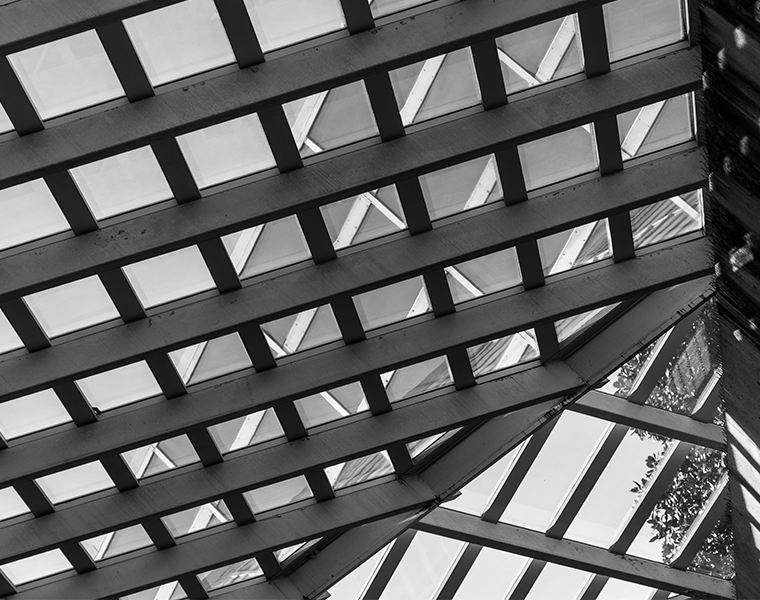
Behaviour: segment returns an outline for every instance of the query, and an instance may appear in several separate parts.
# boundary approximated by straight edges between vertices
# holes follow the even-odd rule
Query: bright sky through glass
[[[615,61],[676,42],[684,38],[685,30],[683,21],[681,0],[617,0],[603,6],[607,43],[611,61]]]
[[[99,461],[89,463],[54,473],[35,480],[39,487],[54,505],[69,500],[94,493],[114,486],[113,482]]]
[[[104,411],[161,394],[161,390],[146,362],[140,361],[129,365],[94,375],[77,381],[76,383],[91,406],[99,410]]]
[[[0,570],[14,585],[18,585],[71,569],[71,565],[60,550],[56,549],[35,555],[0,566]]]
[[[8,320],[4,313],[0,309],[0,354],[23,347],[23,344]]]
[[[0,521],[29,512],[29,509],[13,487],[9,487],[0,489]]]
[[[23,397],[0,403],[0,432],[6,440],[18,437],[71,421],[71,418],[52,389],[47,389]]]
[[[13,125],[4,108],[0,103],[0,133],[4,133],[13,130]]]
[[[0,250],[57,233],[68,230],[69,225],[47,186],[41,178],[32,181],[8,188],[0,190],[0,213],[2,217],[0,221]]]

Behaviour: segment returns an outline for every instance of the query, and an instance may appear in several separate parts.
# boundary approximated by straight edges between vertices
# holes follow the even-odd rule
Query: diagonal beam
[[[400,110],[403,125],[407,126],[413,123],[423,104],[447,56],[448,55],[444,54],[425,61],[421,70],[417,77],[407,98]]]
[[[539,65],[535,76],[539,81],[544,82],[551,80],[554,76],[567,52],[576,35],[575,20],[575,16],[571,15],[564,18],[559,28]]]

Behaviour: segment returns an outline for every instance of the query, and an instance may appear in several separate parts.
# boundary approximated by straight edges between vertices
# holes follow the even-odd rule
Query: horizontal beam
[[[682,571],[670,568],[662,564],[629,556],[617,556],[603,549],[567,540],[556,540],[534,531],[504,524],[490,524],[470,515],[439,507],[426,516],[414,527],[418,530],[525,556],[648,586],[701,597],[730,599],[734,597],[732,582],[692,572]]]
[[[170,478],[141,484],[140,488],[99,498],[83,504],[62,508],[48,518],[30,520],[0,528],[0,561],[31,555],[55,547],[67,539],[81,540],[134,524],[152,516],[160,516],[215,500],[223,496],[284,480],[305,472],[377,452],[393,444],[404,443],[535,405],[548,402],[547,411],[555,401],[578,390],[580,382],[572,371],[560,363],[547,367],[537,367],[506,378],[396,409],[383,415],[359,420],[309,436],[296,444],[284,443],[238,455],[206,469],[198,468],[179,473]],[[52,467],[56,460],[48,457]],[[60,462],[56,468],[66,468]]]
[[[659,59],[629,66],[602,78],[578,82],[500,107],[421,130],[390,142],[374,145],[320,161],[289,173],[287,177],[270,177],[224,191],[186,205],[145,215],[81,236],[9,256],[0,262],[0,302],[8,295],[25,294],[188,246],[361,193],[588,123],[604,115],[612,115],[651,101],[683,94],[701,85],[697,72],[699,60],[698,50],[686,49]],[[19,149],[14,150],[10,142],[0,145],[0,171],[6,153],[10,154],[8,160],[17,160]],[[30,160],[53,152],[39,153],[36,146]],[[77,145],[70,139],[65,138],[67,150]],[[134,104],[143,106],[150,99]]]
[[[140,321],[90,334],[58,345],[42,354],[7,359],[0,364],[0,380],[4,385],[0,400],[42,389],[54,380],[79,378],[135,361],[151,352],[175,350],[241,329],[246,323],[263,322],[325,304],[333,297],[353,295],[511,246],[526,238],[547,235],[568,227],[564,219],[595,219],[617,205],[630,207],[668,197],[674,190],[701,184],[700,151],[645,165],[633,170],[593,181],[522,204],[493,211],[433,230],[423,235],[404,238],[343,257],[338,261],[306,268],[220,296],[214,296]]]

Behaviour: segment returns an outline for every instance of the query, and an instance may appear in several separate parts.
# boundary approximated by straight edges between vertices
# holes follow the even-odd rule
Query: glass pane
[[[633,233],[634,247],[638,249],[689,233],[702,230],[704,223],[704,218],[702,200],[702,190],[690,192],[640,208],[631,210],[630,215]]]
[[[9,488],[0,489],[0,521],[4,520],[23,514],[30,512],[27,506],[15,490],[13,487],[7,487]]]
[[[424,4],[429,2],[432,0],[368,0],[369,2],[372,14],[375,19],[380,17]]]
[[[593,125],[585,125],[520,145],[518,149],[525,183],[528,190],[533,190],[583,174],[595,171],[598,167],[598,161],[593,130]]]
[[[146,362],[142,361],[79,380],[75,382],[91,406],[101,412],[161,394],[161,390]]]
[[[718,522],[710,533],[688,569],[708,575],[725,579],[733,579],[735,575],[734,542],[731,520],[724,517]]]
[[[368,96],[363,82],[359,81],[284,104],[283,108],[301,156],[305,157],[317,153],[342,146],[378,135]]]
[[[209,591],[221,588],[254,578],[263,576],[263,572],[255,558],[251,558],[246,560],[198,574],[198,578],[205,589]]]
[[[304,425],[307,429],[324,423],[331,422],[355,414],[367,411],[369,407],[360,383],[356,382],[297,400],[294,403]]]
[[[176,139],[197,184],[200,189],[274,167],[276,164],[257,114],[254,113],[180,136]]]
[[[241,279],[247,278],[284,267],[311,258],[310,254],[296,217],[290,216],[225,236],[222,240]]]
[[[0,213],[3,217],[0,221],[0,250],[41,238],[71,229],[47,186],[41,178],[15,186],[0,190]]]
[[[394,468],[389,456],[385,450],[381,452],[365,456],[325,468],[324,470],[334,490],[342,489],[394,473]]]
[[[150,146],[141,148],[114,156],[70,170],[70,172],[89,207],[98,220],[163,201],[172,197],[172,193]]]
[[[212,426],[208,429],[217,446],[223,454],[242,448],[284,436],[284,432],[275,414],[274,410],[270,408]]]
[[[39,487],[54,505],[69,500],[94,493],[114,486],[113,482],[99,461],[89,463],[45,476],[35,480]]]
[[[336,250],[388,235],[406,229],[405,219],[395,186],[391,185],[320,207],[330,237]]]
[[[477,377],[503,369],[538,358],[539,352],[533,329],[490,341],[467,349],[468,356],[475,376]]]
[[[0,571],[9,579],[12,584],[19,585],[65,571],[73,568],[72,566],[59,549],[54,549],[43,553],[5,564],[0,567]]]
[[[352,571],[329,589],[330,600],[356,600],[363,597],[363,595],[374,576],[381,562],[387,554],[392,544],[390,544],[375,554]]]
[[[25,302],[48,337],[55,337],[114,319],[119,318],[119,314],[105,288],[97,276],[92,276],[87,278],[52,288],[24,297]]]
[[[454,600],[472,600],[476,598],[489,599],[497,599],[507,598],[510,591],[527,566],[530,559],[520,556],[484,547],[478,555],[459,588],[454,596]]]
[[[611,312],[619,303],[603,307],[581,313],[555,322],[555,330],[557,334],[558,340],[561,344],[583,331],[589,328]]]
[[[200,461],[187,435],[182,435],[165,440],[122,453],[121,456],[137,479],[147,477]]]
[[[174,538],[217,526],[224,523],[230,522],[233,520],[232,516],[223,500],[220,500],[189,509],[161,518]]]
[[[243,495],[249,504],[254,513],[258,514],[313,497],[311,489],[305,477],[301,475],[296,477],[246,492]]]
[[[366,331],[404,320],[414,316],[431,312],[431,307],[423,279],[420,275],[414,278],[367,292],[354,297],[353,301],[365,332]]]
[[[338,0],[244,0],[253,24],[256,34],[263,51],[266,52],[345,28],[346,23]]]
[[[431,220],[435,220],[443,217],[500,200],[503,196],[499,175],[494,156],[489,155],[421,176],[419,180]]]
[[[457,304],[492,293],[519,285],[522,281],[516,253],[514,247],[454,265],[446,268],[447,279],[455,304]]]
[[[681,7],[681,0],[619,0],[603,5],[607,43],[611,62],[677,42],[685,37],[685,32]]]
[[[652,588],[631,582],[614,579],[610,579],[602,589],[601,593],[597,596],[597,600],[650,600],[656,590]]]
[[[418,395],[453,384],[453,380],[446,357],[441,356],[385,373],[381,375],[390,402],[395,402]]]
[[[380,596],[380,600],[396,600],[402,598],[413,598],[417,600],[432,600],[459,556],[465,544],[460,541],[418,531]]]
[[[155,86],[235,62],[235,57],[214,4],[213,0],[186,0],[173,5],[128,19],[124,23],[150,81]]]
[[[278,319],[261,325],[273,354],[276,358],[302,351],[341,339],[341,334],[336,322],[331,306],[327,305]]]
[[[32,48],[7,56],[41,118],[47,119],[124,96],[123,89],[95,31],[91,30]]]
[[[444,507],[480,517],[483,514],[497,494],[515,462],[522,451],[523,443],[514,448],[507,454],[461,489],[461,495],[453,500],[446,503]]]
[[[608,220],[604,219],[542,238],[538,240],[539,251],[543,267],[544,275],[552,275],[608,258],[612,255],[607,224]]]
[[[247,368],[252,367],[251,361],[244,347],[240,335],[236,332],[228,335],[182,349],[170,352],[169,356],[183,380],[187,384],[194,384]]]
[[[213,279],[197,246],[185,248],[123,267],[124,272],[143,306],[148,308],[172,301],[204,291],[215,288]]]
[[[8,116],[2,105],[0,103],[0,133],[5,133],[14,129],[13,125]]]
[[[617,117],[619,138],[623,160],[628,160],[634,157],[641,156],[691,140],[694,136],[691,103],[691,94],[683,95],[620,114]]]
[[[625,363],[607,378],[607,383],[598,390],[600,391],[622,397],[628,397],[638,376],[641,372],[656,346],[656,342],[650,344],[636,354],[635,356]]]
[[[407,450],[412,458],[415,459],[429,449],[437,445],[437,443],[449,432],[442,432],[413,442],[407,443],[406,446]]]
[[[121,597],[120,600],[180,600],[188,598],[182,587],[176,581],[168,583],[136,593]]]
[[[151,539],[140,524],[130,527],[82,541],[81,544],[93,560],[98,561],[120,555],[153,545]]]
[[[557,424],[551,433],[500,519],[500,521],[545,532],[565,498],[567,493],[608,427],[608,423],[604,421],[576,413],[565,411],[561,415]]]
[[[502,74],[508,94],[582,72],[583,68],[583,59],[580,42],[580,34],[576,15],[569,16],[509,34],[496,39]]]
[[[296,556],[305,554],[307,550],[319,542],[323,538],[316,538],[306,542],[300,543],[274,551],[275,556],[280,564],[283,564],[291,558]]]
[[[408,125],[460,110],[480,103],[480,93],[469,47],[428,59],[422,62],[406,66],[389,72],[397,104],[404,125]]]
[[[4,313],[0,309],[0,354],[24,347],[22,342],[8,320]]]
[[[6,402],[0,403],[0,432],[6,440],[12,439],[64,423],[70,422],[71,418],[52,389],[48,389]]]
[[[591,575],[587,572],[551,563],[547,563],[528,593],[524,600],[544,600],[548,598],[577,598],[584,589]]]

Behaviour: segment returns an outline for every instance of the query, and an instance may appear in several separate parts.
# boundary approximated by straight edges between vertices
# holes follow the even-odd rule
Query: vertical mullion
[[[0,57],[0,101],[14,127],[15,131],[21,136],[45,129],[43,123],[34,106],[25,91],[20,81],[12,67],[7,57]]]
[[[303,163],[289,124],[282,106],[277,105],[261,109],[257,113],[277,166],[280,172],[283,173],[303,167]]]
[[[269,347],[262,329],[258,323],[253,323],[243,327],[239,331],[239,335],[256,371],[259,372],[273,368],[277,366],[276,361]]]
[[[209,432],[205,427],[190,431],[186,433],[195,451],[201,460],[202,464],[206,467],[223,462],[223,457],[220,451]]]
[[[118,268],[98,274],[100,280],[125,323],[129,323],[146,317],[145,311],[138,297],[122,269]]]
[[[43,516],[55,512],[53,505],[45,495],[34,480],[27,480],[13,484],[13,487],[35,517]]]
[[[214,238],[199,243],[198,248],[219,292],[223,294],[232,291],[239,289],[242,287],[238,274],[226,249],[223,242],[220,238]]]
[[[348,345],[366,339],[366,335],[352,298],[344,296],[333,298],[330,303],[337,323],[344,341]]]
[[[414,235],[432,229],[432,225],[423,194],[419,181],[417,177],[401,181],[396,183],[396,188],[407,222],[407,224],[410,234]]]
[[[34,317],[31,311],[26,304],[21,298],[15,298],[0,304],[0,308],[8,321],[28,351],[33,352],[50,347],[50,341],[42,328]]]
[[[263,62],[265,58],[251,21],[250,16],[243,0],[214,0],[217,10],[231,46],[235,55],[238,66],[242,69]]]
[[[282,401],[274,406],[274,410],[277,417],[288,440],[293,441],[307,437],[307,432],[293,401]]]
[[[436,598],[436,600],[452,600],[466,577],[475,561],[479,555],[483,547],[477,544],[469,543],[449,575]]]
[[[143,67],[122,21],[117,21],[96,27],[96,32],[112,66],[130,102],[134,102],[154,95],[153,87]]]
[[[318,264],[335,259],[337,255],[323,218],[320,208],[311,208],[296,214],[298,222],[305,239],[311,255],[315,263]]]
[[[412,529],[408,529],[395,540],[390,550],[386,555],[365,593],[362,597],[362,600],[378,600],[383,593],[393,575],[407,550],[411,544],[417,532]]]
[[[371,413],[376,416],[393,410],[379,374],[364,376],[360,381],[360,383],[368,403]]]
[[[166,353],[160,353],[148,357],[146,361],[164,396],[169,399],[181,396],[187,393],[184,383],[173,362]]]
[[[139,486],[137,479],[127,465],[123,458],[119,453],[101,458],[100,461],[109,476],[113,481],[119,491],[124,492]]]
[[[578,19],[584,60],[585,72],[588,78],[595,77],[610,72],[609,54],[606,37],[606,30],[604,21],[603,8],[601,3],[582,10],[578,14]]]
[[[381,139],[385,142],[405,135],[405,130],[388,72],[384,72],[364,78],[364,82]]]
[[[81,574],[95,570],[96,566],[94,561],[79,542],[69,540],[63,543],[60,547],[61,551],[74,568],[78,574]]]
[[[176,202],[180,204],[199,199],[201,194],[177,141],[173,136],[151,142],[151,148],[160,166]]]
[[[543,286],[545,282],[542,263],[538,246],[537,240],[532,240],[517,245],[516,248],[524,289],[528,290]]]
[[[472,57],[481,94],[482,105],[486,110],[507,104],[507,93],[504,83],[495,39],[490,39],[475,44],[471,47]]]
[[[350,33],[354,34],[374,28],[374,19],[369,4],[366,0],[340,0],[341,7]]]
[[[73,179],[67,170],[44,176],[44,180],[64,216],[69,223],[73,232],[78,235],[94,231],[99,229],[98,223]]]
[[[53,390],[58,398],[77,426],[81,426],[92,423],[97,421],[96,413],[87,401],[76,384],[72,381],[55,384]]]
[[[441,268],[424,273],[423,277],[428,296],[434,313],[436,317],[444,316],[455,312],[455,307],[450,288],[448,284],[446,272]]]

